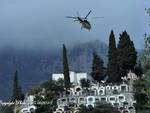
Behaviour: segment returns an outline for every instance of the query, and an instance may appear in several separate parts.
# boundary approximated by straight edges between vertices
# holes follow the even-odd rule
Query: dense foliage
[[[57,81],[52,81],[50,80],[42,83],[39,87],[35,88],[29,92],[30,95],[34,95],[36,96],[35,101],[37,108],[36,113],[52,113],[52,111],[54,111],[56,107],[56,103],[57,99],[61,94],[64,90],[64,80],[60,79]],[[46,102],[46,104],[37,104],[40,102]]]
[[[150,111],[150,35],[145,35],[145,48],[141,58],[141,62],[144,70],[144,76],[140,79],[134,84],[136,90],[135,95],[136,96],[134,96],[137,102],[136,107],[138,113],[147,113],[145,112],[149,113]],[[148,13],[150,14],[150,9],[148,9],[147,12]]]
[[[143,68],[141,63],[140,60],[136,66],[135,65],[134,73],[140,78],[142,78],[143,72]]]
[[[13,94],[11,98],[11,102],[14,102],[24,100],[24,94],[22,92],[21,86],[19,85],[18,80],[18,71],[15,71],[13,78],[13,93],[11,94]],[[3,107],[2,112],[3,113],[14,113],[14,105],[7,105]]]
[[[137,57],[137,53],[135,49],[133,41],[130,40],[130,37],[126,31],[125,31],[121,34],[120,35],[120,39],[118,45],[118,49],[117,53],[118,51],[117,56],[118,54],[117,58],[119,69],[119,73],[121,79],[122,76],[126,76],[126,75],[129,69],[130,70],[134,70],[135,64],[136,66]]]
[[[14,108],[13,106],[6,106],[4,107],[3,108],[3,109],[1,113],[14,113],[13,107]]]
[[[79,112],[80,113],[121,113],[117,110],[118,109],[113,107],[109,104],[105,103],[99,103],[95,108],[89,107],[88,108],[84,106],[81,106],[81,108]]]
[[[104,74],[104,68],[103,63],[104,63],[101,57],[96,54],[98,53],[94,52],[93,55],[92,69],[92,73],[91,74],[94,80],[99,81],[97,82],[101,82],[102,78],[103,80]]]
[[[126,31],[122,32],[122,34],[120,34],[119,43],[118,41],[118,46],[116,47],[115,35],[114,34],[113,29],[110,34],[109,40],[108,57],[108,61],[107,70],[108,80],[106,81],[114,83],[115,82],[121,82],[121,78],[122,76],[126,76],[128,71],[130,71],[128,70],[134,71],[136,65],[137,59],[137,53],[135,48],[134,45],[133,41],[131,41],[130,37]],[[138,69],[141,67],[137,67],[136,70],[136,72],[140,73],[139,72],[142,70]]]

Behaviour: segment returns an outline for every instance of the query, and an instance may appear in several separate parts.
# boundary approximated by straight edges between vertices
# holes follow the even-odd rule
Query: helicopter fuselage
[[[87,21],[87,19],[82,18],[78,17],[78,20],[82,26],[81,25],[81,29],[84,28],[90,30],[91,29],[91,25],[89,21]]]

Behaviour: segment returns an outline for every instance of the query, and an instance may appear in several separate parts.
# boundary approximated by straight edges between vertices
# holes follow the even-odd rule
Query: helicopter
[[[87,15],[83,18],[84,17],[78,17],[80,16],[75,17],[67,16],[67,18],[73,18],[75,22],[76,21],[80,21],[79,22],[81,25],[81,30],[83,28],[89,30],[90,32],[91,28],[91,25],[89,21],[88,22],[87,18],[90,14],[92,11],[90,10]]]

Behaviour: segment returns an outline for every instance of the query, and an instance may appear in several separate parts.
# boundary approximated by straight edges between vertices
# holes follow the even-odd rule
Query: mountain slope
[[[26,50],[22,51],[10,50],[6,49],[8,50],[2,51],[0,53],[0,99],[7,100],[10,98],[12,90],[12,82],[13,74],[15,70],[18,70],[19,74],[19,80],[22,87],[24,91],[26,91],[37,85],[44,80],[51,79],[51,74],[54,73],[58,72],[58,73],[62,72],[62,52],[61,50],[55,51],[56,50],[50,51],[28,51]],[[107,45],[100,41],[95,40],[97,41],[86,42],[88,43],[77,44],[72,47],[67,47],[68,49],[68,54],[69,64],[70,70],[78,72],[86,72],[90,73],[91,71],[92,54],[94,50],[95,51],[104,59],[105,63],[107,62]]]

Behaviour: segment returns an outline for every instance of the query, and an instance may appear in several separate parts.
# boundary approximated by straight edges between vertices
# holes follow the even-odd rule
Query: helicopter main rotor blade
[[[96,19],[103,18],[105,17],[94,17],[91,19]]]
[[[85,19],[87,19],[87,18],[92,11],[90,10],[88,14],[86,15]]]
[[[79,12],[76,12],[76,13],[79,18]]]
[[[77,17],[66,16],[66,18],[70,18],[77,19]]]

